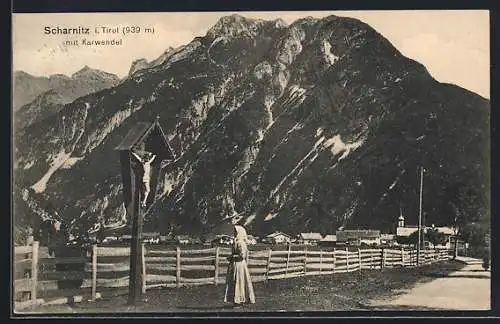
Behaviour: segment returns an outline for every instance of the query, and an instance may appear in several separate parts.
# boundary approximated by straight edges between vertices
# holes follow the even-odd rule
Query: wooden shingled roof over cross
[[[154,150],[161,160],[171,160],[175,159],[175,154],[171,147],[159,122],[159,118],[158,115],[153,122],[140,122],[133,126],[122,141],[116,148],[116,150],[123,151],[129,151],[135,149],[139,143],[146,142],[151,135],[152,135],[156,138]]]

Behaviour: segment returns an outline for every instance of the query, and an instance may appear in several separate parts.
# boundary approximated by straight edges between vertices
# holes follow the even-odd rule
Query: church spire
[[[404,223],[405,219],[402,212],[402,208],[400,205],[400,215],[398,219],[398,227],[404,227]]]

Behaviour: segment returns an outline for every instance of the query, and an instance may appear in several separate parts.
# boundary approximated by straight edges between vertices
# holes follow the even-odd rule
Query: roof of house
[[[328,234],[320,241],[329,242],[336,242],[337,240],[337,236],[332,234]]]
[[[378,230],[344,230],[342,231],[337,231],[336,233],[338,241],[339,240],[343,240],[351,238],[352,239],[365,238],[363,239],[370,238],[379,238],[380,236],[380,231]]]
[[[225,237],[232,238],[232,236],[225,234],[218,234],[214,237],[217,238],[221,238]]]
[[[285,233],[278,231],[276,231],[270,234],[266,235],[266,238],[271,238],[281,235],[288,237],[292,237],[291,236]]]
[[[418,226],[407,226],[403,227],[397,227],[396,231],[396,235],[399,236],[405,237],[410,235],[415,232],[418,231]],[[454,235],[456,230],[452,227],[448,227],[444,226],[442,227],[434,227],[436,229],[441,233],[445,234],[446,235]],[[432,227],[425,227],[424,230],[427,229],[431,229]]]
[[[315,233],[309,232],[311,233],[300,233],[300,238],[306,240],[322,240],[323,238],[321,234],[319,233]]]
[[[401,237],[405,237],[409,236],[413,233],[417,231],[418,231],[418,227],[397,227],[396,230],[396,235]]]
[[[143,232],[142,235],[145,236],[158,236],[161,234],[158,232]]]
[[[436,227],[434,228],[438,230],[438,232],[448,235],[454,235],[456,232],[454,228],[452,227],[448,227],[444,226],[442,227]]]

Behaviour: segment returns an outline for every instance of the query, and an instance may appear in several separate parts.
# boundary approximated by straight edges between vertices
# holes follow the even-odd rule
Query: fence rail
[[[109,290],[129,286],[129,261],[130,249],[122,247],[103,247],[93,246],[91,254],[86,256],[56,258],[39,255],[39,244],[35,241],[30,247],[15,247],[15,264],[16,278],[14,282],[15,301],[19,307],[61,297],[72,297],[96,299],[103,290]],[[250,274],[254,282],[311,275],[323,275],[393,267],[417,267],[416,250],[400,249],[360,249],[356,250],[340,249],[313,251],[304,250],[298,251],[287,249],[274,250],[270,249],[250,251],[248,263]],[[198,285],[215,285],[224,284],[229,262],[227,258],[231,253],[231,249],[223,247],[189,250],[181,250],[179,247],[173,250],[161,250],[154,246],[143,246],[143,291],[159,287],[178,287]],[[421,250],[420,263],[425,264],[450,259],[450,251],[446,249]]]

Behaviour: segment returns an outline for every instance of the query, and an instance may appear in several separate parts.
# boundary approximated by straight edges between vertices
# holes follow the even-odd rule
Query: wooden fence
[[[82,257],[55,258],[47,256],[40,257],[38,242],[34,242],[32,246],[15,248],[15,258],[16,278],[14,282],[15,300],[18,308],[35,303],[50,303],[57,299],[66,298],[76,301],[85,299],[96,300],[103,291],[114,292],[120,287],[127,288],[129,283],[129,263],[130,247],[102,247],[94,246],[88,256]],[[250,251],[248,266],[254,282],[311,275],[322,275],[392,267],[412,267],[417,265],[416,251],[404,249],[338,249],[310,251],[305,248],[299,251],[288,249],[273,250],[269,249]],[[160,287],[167,287],[171,288],[196,285],[215,285],[224,284],[229,262],[227,258],[231,252],[230,248],[220,247],[193,250],[167,249],[152,245],[143,247],[144,253],[141,257],[143,264],[143,292],[149,289]],[[421,264],[427,264],[451,258],[449,250],[443,249],[421,250]],[[56,264],[79,264],[83,267],[79,270],[53,269]],[[72,288],[66,288],[60,284],[73,279],[77,284]]]

